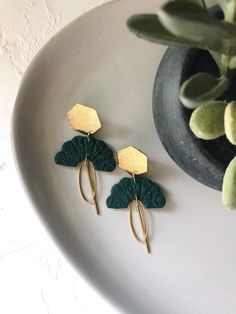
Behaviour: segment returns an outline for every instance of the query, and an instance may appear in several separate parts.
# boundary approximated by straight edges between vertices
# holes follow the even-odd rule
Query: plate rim
[[[80,15],[68,23],[53,35],[38,51],[32,59],[26,69],[21,80],[14,103],[11,116],[10,129],[10,143],[14,166],[19,182],[31,208],[45,232],[50,238],[58,250],[69,263],[76,273],[86,282],[87,282],[91,289],[99,296],[112,308],[117,311],[117,310],[121,313],[129,313],[130,311],[114,298],[105,292],[104,288],[102,288],[92,278],[88,273],[83,271],[79,266],[79,261],[77,264],[71,255],[70,250],[68,249],[62,244],[54,230],[50,227],[50,223],[45,218],[35,200],[27,183],[26,182],[24,173],[21,168],[21,164],[19,160],[19,153],[16,146],[17,125],[19,105],[19,99],[24,89],[24,86],[33,69],[35,64],[42,54],[45,49],[57,38],[64,32],[71,27],[71,25],[86,18],[86,17],[104,9],[104,7],[113,6],[121,2],[128,2],[128,0],[112,0],[110,1],[99,5]]]

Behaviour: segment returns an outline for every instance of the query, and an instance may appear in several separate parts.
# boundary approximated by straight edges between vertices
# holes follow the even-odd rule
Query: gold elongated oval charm
[[[94,205],[95,209],[97,215],[101,215],[100,214],[96,199],[96,172],[92,162],[86,159],[81,162],[78,167],[78,188],[81,195],[84,201],[90,204]],[[82,187],[82,171],[83,167],[86,170],[90,187],[91,193],[91,197],[90,199],[86,197],[84,191]]]
[[[146,245],[145,246],[148,254],[149,252],[150,254],[150,250],[148,238],[148,215],[147,210],[143,205],[141,201],[137,200],[133,200],[129,205],[129,222],[132,234],[137,241],[142,243]],[[143,238],[141,238],[138,236],[136,231],[134,227],[133,220],[133,212],[135,208],[138,214],[139,222],[142,233]]]

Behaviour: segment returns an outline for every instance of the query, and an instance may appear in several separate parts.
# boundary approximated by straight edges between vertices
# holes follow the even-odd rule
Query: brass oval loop
[[[129,205],[129,222],[132,233],[135,239],[139,242],[144,243],[147,241],[148,235],[148,215],[147,210],[143,205],[141,201],[137,200],[133,200]],[[141,240],[139,236],[138,236],[133,224],[133,210],[136,209],[138,213],[140,226],[142,231],[143,237]]]
[[[93,205],[94,205],[95,201],[96,193],[96,172],[93,165],[91,161],[87,160],[82,160],[78,167],[78,175],[77,179],[78,187],[80,193],[85,202],[89,203]],[[81,177],[82,169],[85,167],[87,173],[91,191],[92,195],[90,199],[89,199],[86,197],[82,187],[82,182]],[[91,173],[91,169],[92,171],[94,180],[92,180]]]

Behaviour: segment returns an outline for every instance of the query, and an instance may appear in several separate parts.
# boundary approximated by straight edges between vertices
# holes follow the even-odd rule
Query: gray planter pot
[[[227,140],[225,135],[215,140],[206,141],[196,138],[189,128],[189,119],[192,111],[183,107],[178,98],[179,90],[180,86],[184,80],[196,73],[201,72],[206,72],[215,76],[219,76],[219,70],[213,59],[207,51],[195,49],[184,49],[168,48],[164,56],[158,69],[154,85],[153,94],[153,112],[156,128],[164,147],[173,160],[188,174],[195,179],[208,186],[221,191],[224,173],[228,164],[236,154],[236,147],[230,144]],[[222,97],[228,101],[236,99],[236,80],[232,76],[231,86],[225,95]]]

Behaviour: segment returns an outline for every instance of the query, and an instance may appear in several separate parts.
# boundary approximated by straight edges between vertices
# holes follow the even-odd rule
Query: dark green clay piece
[[[92,162],[95,169],[99,171],[103,171],[110,172],[114,170],[116,166],[116,163],[113,154],[112,150],[102,141],[98,140],[91,136],[88,138],[84,136],[76,136],[71,140],[64,143],[62,147],[62,150],[55,155],[55,162],[61,165],[75,167],[82,161],[86,159],[86,158]]]
[[[141,177],[135,177],[135,183],[133,178],[128,178],[126,177],[121,179],[120,182],[113,186],[111,191],[111,195],[107,199],[106,203],[108,208],[116,208],[114,209],[123,208],[127,208],[130,202],[134,201],[136,194],[139,201],[140,200],[146,208],[163,208],[166,202],[165,198],[162,194],[159,186],[154,182],[149,179],[139,176]]]

